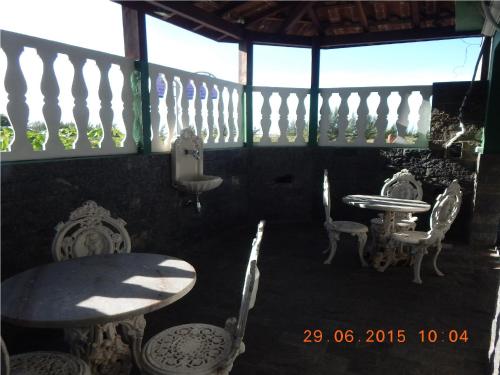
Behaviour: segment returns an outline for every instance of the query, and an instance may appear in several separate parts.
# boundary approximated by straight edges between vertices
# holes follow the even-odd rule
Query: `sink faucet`
[[[190,150],[186,149],[185,150],[185,155],[191,154],[196,160],[199,160],[200,158],[200,151],[197,149]]]

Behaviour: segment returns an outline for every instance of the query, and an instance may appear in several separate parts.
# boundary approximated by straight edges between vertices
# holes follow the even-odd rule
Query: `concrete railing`
[[[133,61],[122,57],[5,31],[1,31],[1,48],[7,59],[4,83],[8,99],[6,108],[10,125],[10,129],[2,125],[2,137],[6,144],[6,151],[1,153],[2,160],[20,160],[120,154],[136,152],[136,145],[133,138],[133,97],[131,85],[131,77],[134,71]],[[65,124],[61,123],[60,86],[54,63],[63,56],[69,61],[72,67],[62,72],[62,79],[71,80],[71,94],[73,98],[72,112],[74,121]],[[98,101],[100,123],[89,127],[89,87],[83,67],[92,60],[98,71],[95,78],[99,81],[97,91]],[[44,67],[40,82],[27,81],[21,62],[22,56],[26,49],[34,49]],[[44,97],[40,102],[42,110],[38,118],[34,118],[34,108],[29,108],[26,97],[28,90]],[[118,91],[110,84],[109,71],[117,68],[122,74],[122,84]],[[121,111],[112,108],[113,96],[120,96],[122,104]],[[24,69],[30,69],[34,63],[30,60]]]
[[[152,136],[152,151],[170,151],[171,144],[177,137],[181,129],[189,126],[194,128],[196,134],[201,136],[205,148],[216,148],[239,147],[243,146],[243,123],[242,104],[243,86],[235,83],[214,78],[207,75],[193,73],[154,64],[149,65],[151,84],[150,96],[151,110]]]
[[[432,86],[397,86],[393,87],[370,87],[334,88],[320,89],[319,108],[318,145],[323,146],[353,147],[389,147],[426,148],[428,144],[427,140],[430,127]],[[309,124],[308,104],[310,97],[310,89],[270,87],[254,87],[254,143],[258,146],[290,146],[307,144]]]
[[[8,127],[2,116],[1,138],[2,160],[22,160],[135,153],[141,136],[140,121],[141,112],[138,76],[131,59],[5,31],[1,31],[1,48],[6,57],[5,86],[7,97],[6,115],[10,123]],[[430,126],[432,86],[401,86],[393,87],[328,88],[320,90],[318,140],[319,146],[360,147],[427,147],[427,137]],[[209,75],[192,73],[150,63],[151,142],[153,152],[168,152],[181,129],[191,125],[202,138],[206,148],[242,147],[243,143],[243,85],[218,79]],[[310,89],[271,87],[253,87],[253,136],[255,146],[303,146],[308,143]],[[23,55],[31,49],[31,57],[38,60],[42,73],[38,79],[25,79],[32,68],[32,62],[22,63]],[[27,98],[37,92],[39,100],[30,108]],[[71,121],[62,122],[61,111],[72,112]],[[66,67],[60,73],[60,60],[66,60]],[[85,70],[89,65],[95,66],[92,74]],[[70,109],[63,107],[62,102],[68,103],[71,98]],[[93,103],[94,120],[89,120]],[[60,90],[64,85],[72,87],[66,90]],[[36,119],[36,105],[40,111]],[[91,85],[92,79],[99,84]]]

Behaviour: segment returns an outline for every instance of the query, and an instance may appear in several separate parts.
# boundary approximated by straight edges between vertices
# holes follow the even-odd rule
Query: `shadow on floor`
[[[320,252],[327,247],[327,238],[321,224],[268,224],[265,230],[259,262],[261,276],[256,305],[250,314],[245,338],[246,352],[236,359],[232,375],[272,375],[276,374],[347,375],[364,374],[481,375],[490,373],[488,358],[491,324],[495,310],[500,267],[492,252],[459,245],[443,250],[439,264],[446,277],[437,277],[432,270],[431,257],[424,257],[422,269],[423,285],[412,284],[411,268],[402,266],[389,268],[384,274],[369,268],[360,268],[355,239],[349,236],[342,237],[337,254],[331,265],[322,265],[325,256]],[[226,318],[237,315],[246,263],[255,227],[245,227],[229,232],[217,233],[210,239],[187,250],[185,259],[197,270],[197,283],[189,294],[175,304],[146,315],[147,324],[145,340],[163,329],[177,324],[201,322],[223,326]],[[323,338],[321,343],[304,343],[305,330],[321,330]],[[15,349],[41,349],[31,347],[41,341],[34,338],[29,345],[17,343]],[[436,343],[421,342],[422,329],[426,338],[433,339],[432,329],[437,333]],[[374,343],[367,342],[371,335],[372,330]]]

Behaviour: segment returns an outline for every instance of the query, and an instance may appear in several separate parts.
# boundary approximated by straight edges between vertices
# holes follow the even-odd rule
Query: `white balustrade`
[[[134,68],[132,60],[122,57],[6,31],[0,30],[1,47],[7,58],[7,64],[4,81],[8,99],[6,109],[14,134],[9,150],[0,154],[3,161],[38,159],[135,153],[137,149],[132,137],[133,131],[132,95],[130,81]],[[71,63],[73,74],[71,88],[74,104],[72,110],[75,129],[75,141],[66,150],[60,139],[59,132],[61,125],[61,111],[59,99],[61,84],[56,76],[55,63],[60,55],[66,55]],[[88,137],[89,123],[88,85],[84,72],[85,64],[94,60],[100,72],[98,94],[100,124],[103,136],[98,147],[92,147]],[[28,85],[32,91],[38,86],[43,98],[42,115],[46,127],[45,142],[41,150],[35,151],[28,138],[30,111],[26,98]],[[43,72],[40,82],[27,82],[20,60],[26,48],[35,49],[43,65]],[[123,75],[123,84],[121,91],[113,92],[108,73],[113,65],[117,66]],[[112,138],[114,123],[121,115],[125,129],[125,139],[117,146]],[[123,104],[123,112],[114,114],[111,103],[113,96],[120,97]]]
[[[242,103],[243,85],[215,78],[205,75],[188,72],[155,64],[149,64],[151,84],[150,98],[151,108],[152,140],[152,152],[170,151],[172,143],[183,128],[191,126],[194,130],[204,140],[204,149],[217,148],[241,147],[243,143],[243,130]],[[156,83],[159,76],[165,80],[166,93],[160,97],[162,93],[157,90]],[[163,127],[168,128],[168,136],[163,141],[158,135]],[[159,113],[166,109],[166,118],[161,119]]]
[[[134,138],[134,123],[141,112],[134,100],[140,93],[133,92],[132,77],[135,68],[131,59],[1,30],[1,48],[6,56],[5,88],[8,96],[6,108],[14,133],[9,149],[1,153],[2,160],[21,160],[134,153],[138,150]],[[321,89],[319,95],[319,121],[318,130],[320,146],[358,147],[427,147],[427,137],[430,127],[432,86],[396,86],[392,87],[361,87]],[[206,148],[242,147],[243,143],[243,85],[201,74],[197,74],[149,63],[150,76],[151,138],[153,152],[169,152],[172,143],[183,128],[192,127],[203,140]],[[309,121],[308,104],[311,90],[300,88],[266,87],[253,87],[254,116],[253,133],[255,146],[304,146],[308,143]],[[28,138],[30,110],[25,96],[33,89],[19,61],[27,47],[35,50],[44,68],[39,86],[44,101],[40,104],[46,126],[45,140],[41,150],[35,151]],[[71,87],[73,120],[76,135],[72,147],[64,146],[59,136],[62,114],[60,106],[61,85],[55,71],[55,63],[60,55],[68,56],[73,75]],[[87,135],[90,126],[89,83],[83,69],[90,62],[95,62],[100,78],[97,93],[102,140],[97,143]],[[114,65],[118,67],[124,79],[119,93],[110,81],[109,74]],[[124,123],[125,137],[120,145],[113,137],[117,121]],[[112,108],[113,97],[120,98],[123,106],[120,114]],[[376,106],[372,99],[379,96]]]
[[[392,87],[363,87],[320,89],[320,98],[322,102],[320,109],[319,134],[319,146],[354,147],[390,147],[425,148],[429,145],[427,139],[430,128],[432,86],[396,86]],[[360,100],[358,108],[350,108],[348,101],[351,95],[358,95]],[[380,100],[376,108],[370,105],[370,96],[374,94],[378,95]],[[337,93],[341,101],[332,108],[331,99]],[[414,112],[418,113],[418,119],[413,125],[409,120],[410,115]],[[419,103],[410,103],[410,98],[414,95],[420,96]],[[392,113],[396,119],[394,123],[390,124],[388,119]],[[396,94],[400,99],[399,103],[394,102],[392,93]],[[394,134],[386,137],[391,128]]]
[[[296,88],[270,87],[257,86],[253,88],[254,96],[254,113],[260,113],[260,118],[254,115],[254,142],[255,146],[303,146],[307,144],[307,136],[309,120],[306,117],[306,108],[305,104],[306,98],[310,94],[310,89]],[[280,105],[274,108],[271,104],[271,98],[274,94],[278,94]],[[290,101],[293,97],[297,103],[296,107],[290,109]],[[277,111],[278,119],[274,124],[272,118],[275,111]],[[261,100],[263,105],[258,106]],[[260,123],[260,127],[255,125]]]

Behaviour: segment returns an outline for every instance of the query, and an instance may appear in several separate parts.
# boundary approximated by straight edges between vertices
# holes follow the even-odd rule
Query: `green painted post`
[[[240,77],[239,76],[240,83],[244,84],[243,113],[245,114],[244,119],[245,139],[243,144],[247,147],[253,146],[253,43],[249,41],[245,41],[240,43],[239,49],[240,51],[239,63]]]
[[[138,14],[139,47],[140,55],[139,65],[141,84],[142,119],[143,131],[142,154],[151,154],[151,131],[150,108],[149,83],[149,71],[147,47],[146,24],[145,13],[141,10]]]
[[[498,105],[500,102],[500,32],[497,31],[493,40],[490,67],[490,77],[488,98],[484,130],[483,149],[483,154],[500,154],[500,112]]]
[[[318,107],[319,85],[320,52],[319,44],[317,39],[314,39],[311,51],[311,77],[310,100],[310,104],[309,133],[308,146],[317,146],[318,142],[317,138],[318,134]]]

